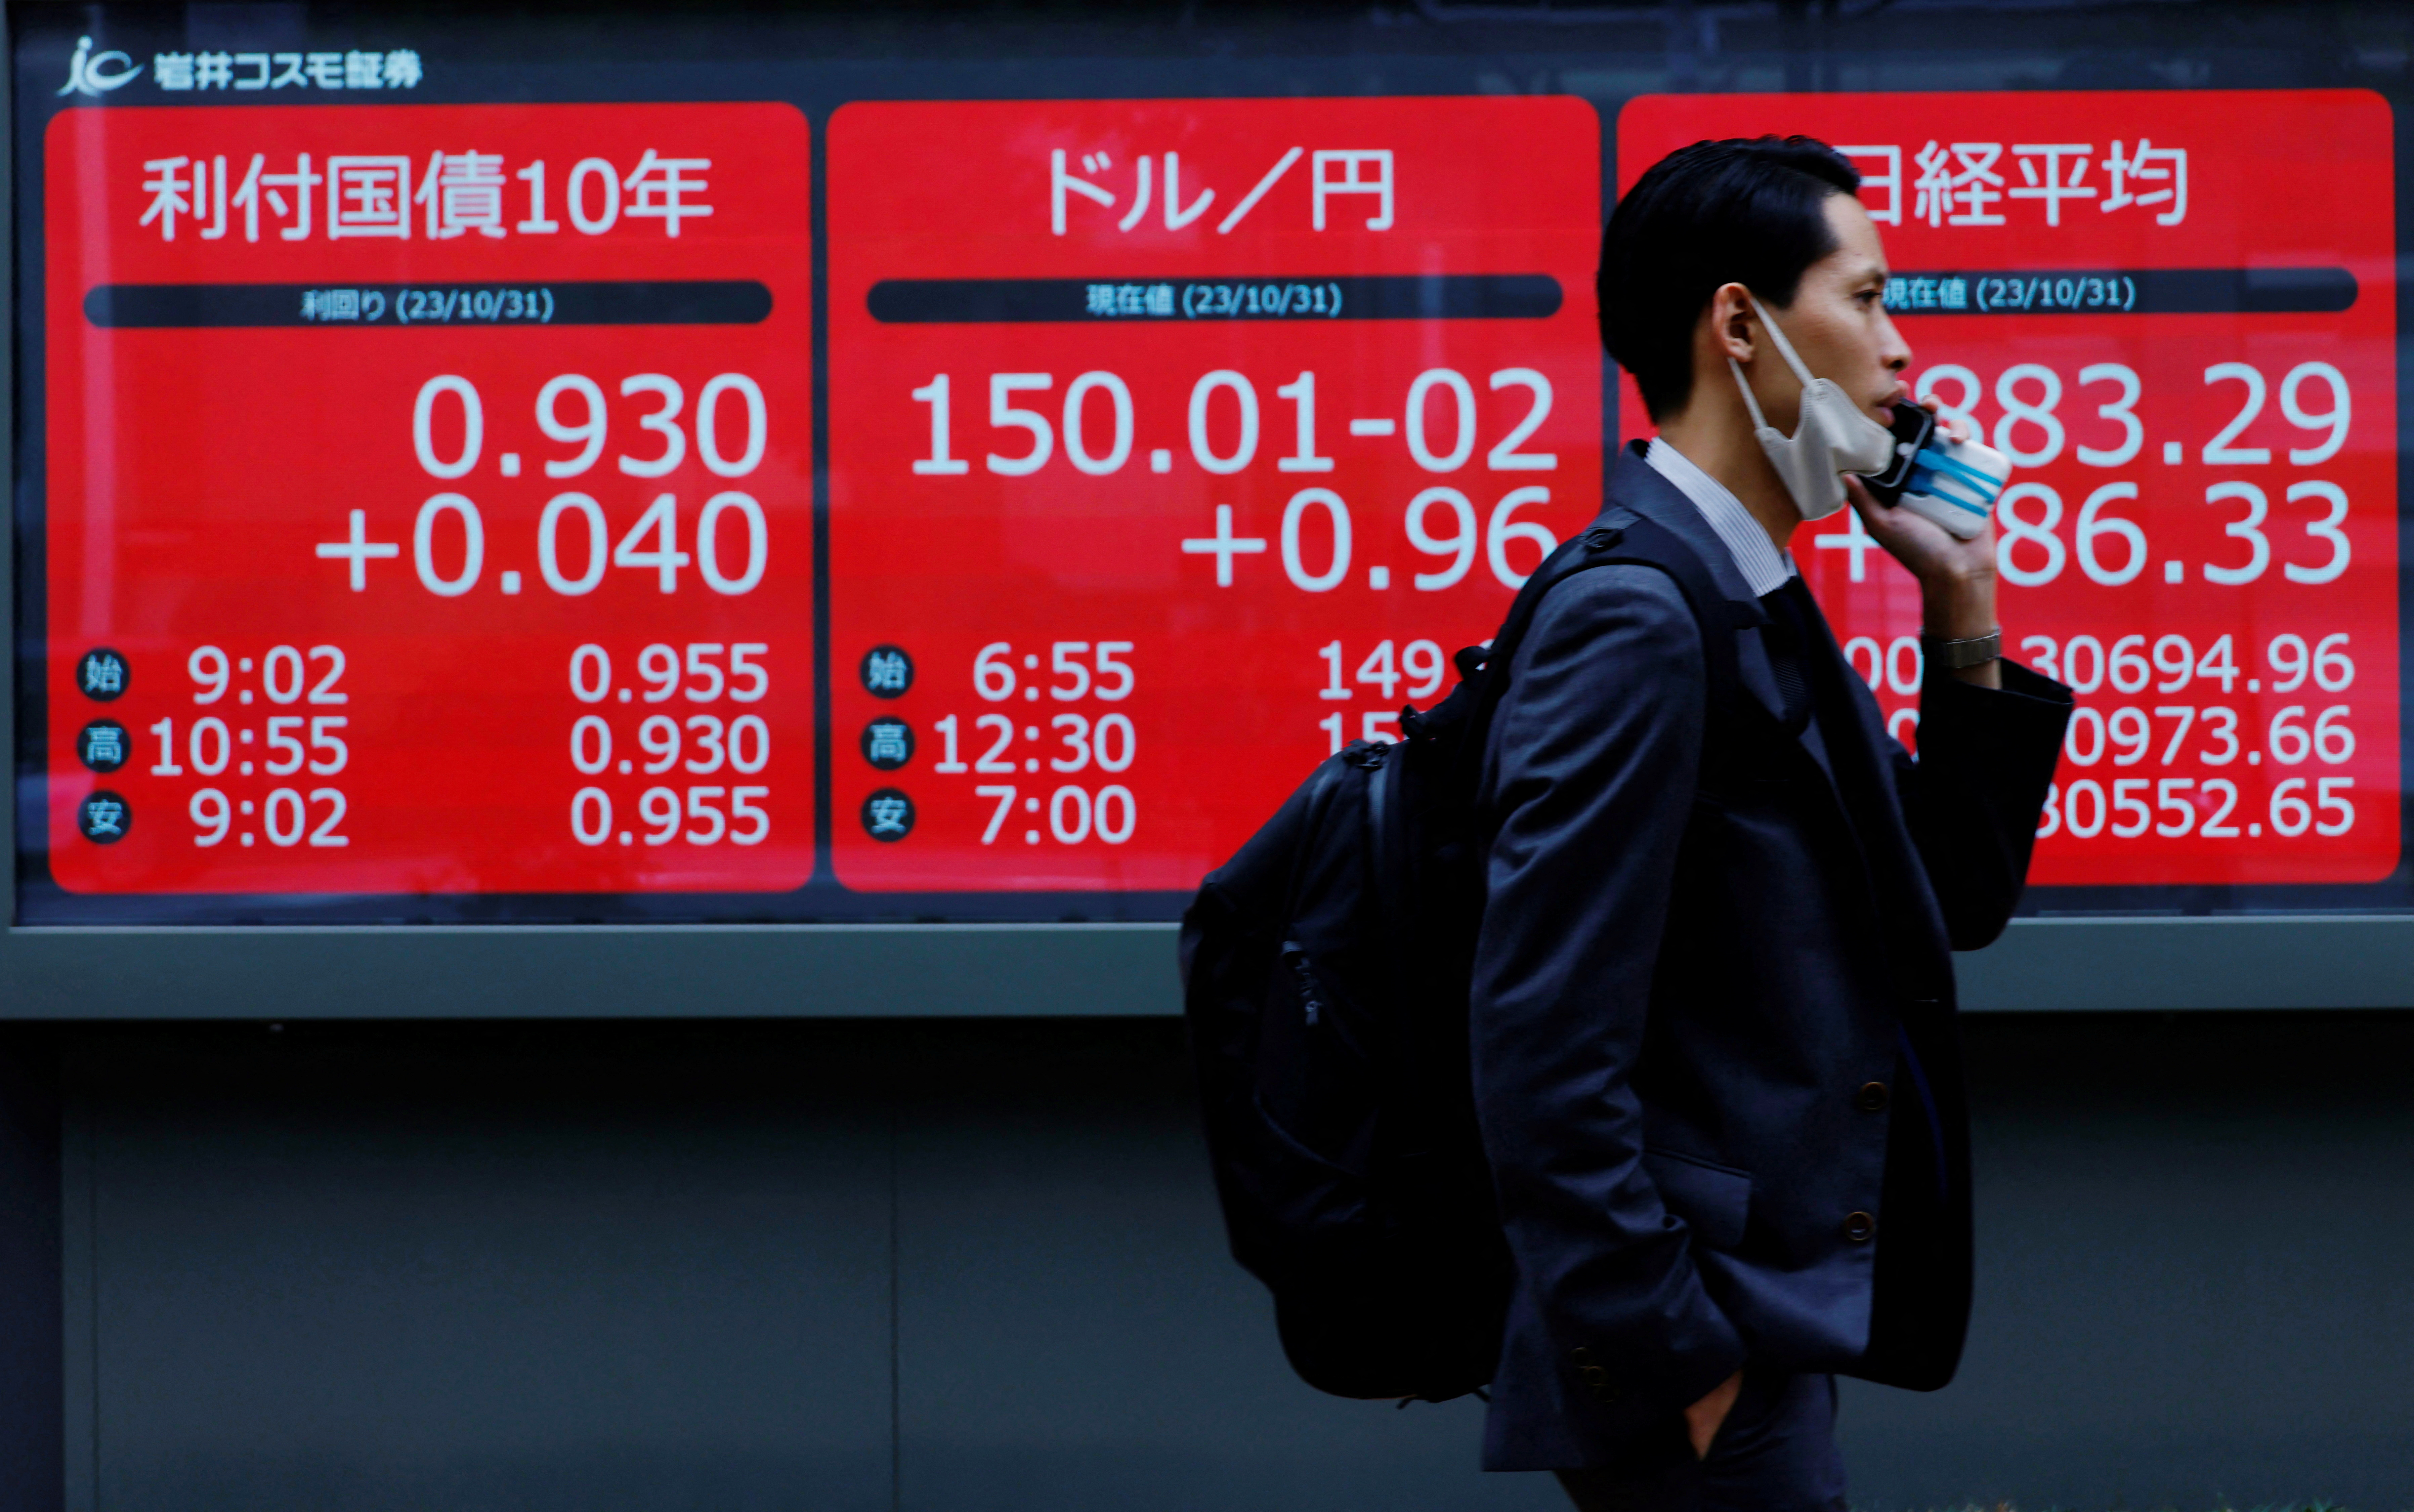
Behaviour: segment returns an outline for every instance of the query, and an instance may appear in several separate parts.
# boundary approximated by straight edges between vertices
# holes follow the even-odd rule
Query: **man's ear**
[[[1732,358],[1740,363],[1750,363],[1756,354],[1754,324],[1755,316],[1749,292],[1741,283],[1729,282],[1717,288],[1707,307],[1715,351],[1721,358]]]

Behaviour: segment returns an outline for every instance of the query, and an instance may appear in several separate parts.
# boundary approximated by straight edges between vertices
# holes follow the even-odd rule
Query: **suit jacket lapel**
[[[1872,887],[1882,892],[1918,888],[1925,874],[1901,812],[1893,766],[1896,745],[1866,687],[1840,651],[1822,614],[1810,627],[1812,643],[1801,649],[1805,658],[1819,658],[1825,669],[1812,675],[1838,679],[1848,696],[1847,727],[1826,732],[1829,752],[1835,763],[1852,763],[1869,798],[1862,803],[1850,802],[1838,783],[1838,797],[1847,823],[1859,842]]]
[[[1823,675],[1840,677],[1852,711],[1848,727],[1827,731],[1810,720],[1794,737],[1805,758],[1819,770],[1846,831],[1855,839],[1873,901],[1906,887],[1915,891],[1924,884],[1924,872],[1901,815],[1892,763],[1894,742],[1821,613],[1809,627],[1809,643],[1799,647],[1806,697],[1816,697],[1808,685]],[[1758,621],[1736,631],[1739,677],[1753,696],[1780,724],[1792,725],[1766,639],[1771,621],[1736,566],[1732,553],[1689,498],[1631,448],[1619,453],[1609,481],[1606,514],[1623,508],[1650,518],[1684,540],[1705,561],[1721,591]],[[1848,800],[1838,770],[1850,762],[1870,801],[1856,805]],[[1881,918],[1893,919],[1901,911],[1880,905]]]

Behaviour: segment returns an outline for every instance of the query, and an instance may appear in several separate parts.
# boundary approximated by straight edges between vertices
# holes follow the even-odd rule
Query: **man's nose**
[[[1882,340],[1883,364],[1890,372],[1900,373],[1907,369],[1912,358],[1912,352],[1900,336],[1899,328],[1889,318],[1885,320]]]

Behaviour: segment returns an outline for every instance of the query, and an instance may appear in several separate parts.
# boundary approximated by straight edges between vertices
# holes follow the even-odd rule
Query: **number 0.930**
[[[722,478],[743,477],[757,469],[767,449],[767,410],[760,386],[748,375],[725,372],[708,381],[699,395],[694,419],[695,450],[708,471]],[[412,409],[412,440],[417,461],[430,476],[449,480],[469,475],[482,459],[484,407],[477,388],[466,378],[447,374],[430,378],[420,388]],[[556,479],[583,475],[601,457],[607,442],[610,420],[603,387],[585,375],[561,374],[544,382],[533,405],[539,429],[551,441],[577,448],[570,457],[545,459],[544,474]],[[652,397],[656,405],[636,417],[639,429],[656,436],[651,455],[623,454],[615,460],[620,473],[648,479],[670,474],[686,457],[689,437],[679,423],[686,394],[677,380],[658,373],[625,377],[617,387],[622,398]],[[444,457],[437,433],[443,401],[449,398],[456,409],[460,426],[456,456]],[[730,398],[739,400],[745,419],[745,444],[733,457],[723,423]],[[563,399],[576,400],[577,418],[564,418]]]

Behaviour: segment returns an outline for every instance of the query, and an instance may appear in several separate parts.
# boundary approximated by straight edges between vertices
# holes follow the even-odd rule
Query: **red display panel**
[[[804,118],[786,105],[321,106],[67,111],[46,138],[50,862],[65,888],[90,892],[553,892],[795,889],[813,860],[809,149]]]
[[[2391,111],[2379,96],[2359,91],[1652,96],[1632,101],[1617,123],[1621,187],[1672,150],[1700,139],[1804,132],[1853,156],[1898,277],[1887,296],[1915,353],[1910,379],[1973,421],[2018,467],[1998,514],[2006,650],[2078,689],[2079,704],[2030,876],[2042,884],[2360,883],[2390,875],[2400,853],[2395,299]],[[1898,731],[1915,741],[1919,606],[1916,586],[1845,516],[1796,536],[1797,560]],[[1621,413],[1631,434],[1649,433],[1631,383]]]
[[[849,104],[831,119],[828,156],[832,846],[838,879],[856,890],[1185,890],[1229,854],[1318,761],[1350,739],[1393,737],[1404,703],[1431,703],[1451,681],[1446,653],[1491,634],[1523,574],[1599,511],[1602,370],[1590,291],[1600,226],[1599,121],[1578,99],[1488,97]]]

